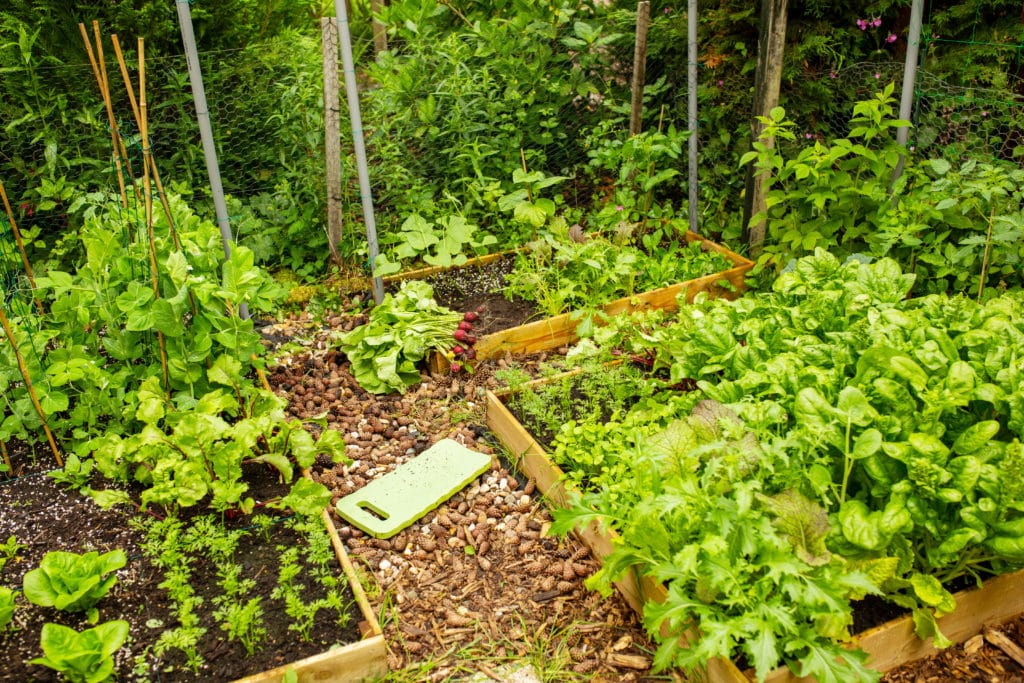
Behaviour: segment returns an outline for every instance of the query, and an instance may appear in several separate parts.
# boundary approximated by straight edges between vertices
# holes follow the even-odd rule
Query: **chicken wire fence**
[[[500,214],[497,187],[517,168],[575,177],[558,188],[572,205],[608,199],[625,161],[616,155],[629,128],[630,50],[608,51],[592,63],[581,64],[578,53],[567,47],[542,54],[542,63],[532,70],[519,55],[473,57],[479,46],[460,36],[419,49],[420,72],[400,69],[393,57],[384,57],[360,83],[364,125],[378,226],[385,238],[418,206],[437,205],[442,210]],[[320,27],[242,49],[200,53],[220,167],[236,237],[265,259],[300,226],[318,226],[317,235],[326,232],[323,81],[320,60]],[[50,248],[67,236],[81,189],[111,193],[116,186],[109,122],[89,64],[7,67],[6,79],[37,78],[66,89],[48,102],[8,110],[8,124],[0,132],[0,177],[7,185],[16,219],[28,235],[51,235]],[[920,69],[915,92],[911,143],[917,155],[988,159],[1017,159],[1024,129],[1016,87],[993,89],[953,84]],[[166,187],[211,214],[208,182],[184,56],[147,55],[146,64],[151,146]],[[752,102],[751,83],[740,75],[725,78],[704,64],[698,73],[701,197],[716,195],[715,183],[740,174],[735,160],[747,148],[743,130],[723,128],[722,109]],[[657,61],[647,67],[643,130],[675,134],[657,164],[678,170],[667,186],[682,213],[686,194],[686,85],[673,67]],[[901,79],[902,63],[859,63],[818,77],[823,105],[799,124],[806,138],[847,135],[854,103]],[[348,241],[356,246],[362,239],[359,190],[350,157],[351,137],[342,96],[342,200]],[[118,66],[108,53],[106,66],[116,121],[131,154],[141,154],[141,142]],[[3,257],[5,302],[22,289],[18,261]],[[368,38],[353,45],[359,65],[367,66],[374,58]],[[127,55],[132,77],[136,77],[132,53]],[[502,71],[518,58],[518,68]]]

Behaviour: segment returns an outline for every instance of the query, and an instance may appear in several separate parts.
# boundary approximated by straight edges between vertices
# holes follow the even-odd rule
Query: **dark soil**
[[[37,566],[44,553],[57,549],[78,552],[124,549],[129,559],[110,592],[99,601],[100,622],[122,618],[130,623],[130,639],[116,656],[118,680],[227,681],[327,651],[335,643],[345,644],[359,640],[358,623],[362,617],[349,593],[347,626],[341,627],[326,609],[319,612],[309,642],[302,641],[288,628],[291,622],[280,601],[270,599],[278,574],[276,547],[306,543],[302,537],[282,523],[271,525],[268,539],[256,531],[244,536],[237,549],[234,560],[243,567],[242,575],[257,582],[249,596],[261,596],[267,637],[251,657],[236,640],[230,640],[211,615],[214,599],[219,593],[215,566],[204,558],[195,561],[192,585],[204,604],[202,624],[207,630],[196,649],[206,662],[197,674],[186,667],[184,654],[172,649],[158,657],[150,649],[164,631],[178,625],[165,589],[159,587],[165,575],[142,554],[143,534],[130,525],[134,512],[117,509],[101,510],[87,498],[61,488],[46,475],[30,475],[0,484],[0,542],[14,535],[24,546],[0,573],[2,584],[20,589],[24,574]],[[83,616],[31,605],[19,594],[13,624],[0,635],[4,663],[0,671],[1,681],[60,681],[55,671],[25,662],[42,654],[39,641],[43,623],[55,622],[80,630],[90,628]],[[282,496],[282,488],[259,467],[249,479],[257,501]],[[300,579],[304,596],[319,597],[322,592],[305,574]],[[238,528],[249,522],[241,517],[227,525]]]
[[[505,279],[515,266],[515,255],[508,255],[485,264],[448,270],[424,279],[433,287],[435,298],[439,304],[459,312],[478,311],[481,317],[474,325],[476,334],[480,336],[519,326],[538,318],[542,315],[533,303],[520,298],[509,299],[504,295]]]

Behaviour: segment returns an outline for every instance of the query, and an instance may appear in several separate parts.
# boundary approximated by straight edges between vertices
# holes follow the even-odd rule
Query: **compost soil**
[[[121,509],[100,510],[90,499],[64,489],[44,474],[31,474],[0,484],[0,542],[14,535],[23,546],[0,573],[2,585],[20,589],[24,573],[38,566],[43,555],[53,549],[75,552],[124,550],[129,559],[127,565],[116,573],[118,580],[98,604],[101,622],[122,618],[130,623],[130,639],[115,657],[118,681],[229,681],[324,652],[335,644],[346,644],[360,640],[358,624],[362,617],[350,593],[346,598],[350,607],[348,625],[342,628],[322,609],[318,615],[307,643],[288,628],[291,622],[283,607],[268,597],[278,582],[277,547],[306,542],[282,523],[272,525],[267,536],[255,533],[242,537],[234,560],[243,567],[242,576],[257,581],[249,596],[261,596],[267,637],[251,656],[212,620],[213,599],[219,595],[217,568],[208,561],[199,561],[193,569],[192,587],[208,609],[198,608],[206,633],[195,650],[206,661],[197,673],[187,667],[183,653],[173,649],[158,657],[150,650],[163,631],[178,625],[165,590],[159,586],[164,574],[141,553],[143,534],[130,524],[135,513]],[[83,616],[32,605],[18,595],[13,623],[0,634],[0,649],[3,653],[0,681],[63,681],[56,671],[26,662],[41,655],[40,636],[43,623],[56,622],[80,631],[90,627]],[[256,500],[271,500],[287,493],[270,471],[262,466],[247,468],[246,479]],[[301,576],[304,595],[320,596],[317,587]],[[145,658],[140,666],[135,657]]]
[[[543,315],[532,302],[518,297],[507,297],[504,293],[506,278],[515,265],[515,254],[508,254],[487,263],[446,270],[423,279],[434,289],[434,296],[438,303],[455,311],[465,312],[474,311],[480,313],[480,319],[474,325],[474,332],[478,337],[518,326],[539,318]],[[395,289],[397,283],[390,283],[388,288]]]

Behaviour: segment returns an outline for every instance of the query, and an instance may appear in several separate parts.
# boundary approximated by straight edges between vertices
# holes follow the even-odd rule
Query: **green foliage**
[[[30,663],[46,666],[60,673],[71,683],[101,683],[112,679],[114,670],[113,654],[122,647],[129,634],[129,623],[118,619],[80,632],[59,624],[49,623],[43,625],[41,641],[44,657],[33,659]]]
[[[491,12],[485,5],[465,8],[472,19],[464,23],[447,5],[431,0],[413,0],[391,4],[383,13],[383,20],[393,29],[390,52],[380,55],[368,71],[380,87],[367,93],[366,117],[380,123],[369,143],[371,155],[378,160],[384,185],[375,194],[382,207],[399,216],[418,214],[430,220],[439,206],[452,205],[468,222],[481,225],[507,244],[505,230],[515,236],[518,226],[492,226],[497,199],[517,189],[518,181],[507,184],[515,171],[524,175],[523,164],[533,172],[555,175],[583,156],[577,145],[578,133],[594,120],[596,112],[587,106],[587,98],[606,88],[595,66],[603,60],[603,36],[591,8],[568,2],[544,3],[516,3],[515,10]],[[441,216],[452,211],[441,207]]]
[[[982,304],[945,295],[905,298],[915,279],[891,261],[840,260],[820,250],[781,274],[770,291],[734,301],[699,301],[680,310],[674,323],[641,329],[627,347],[634,356],[651,362],[654,386],[698,387],[677,404],[664,396],[637,403],[619,419],[583,416],[563,427],[555,440],[554,457],[586,493],[569,511],[556,514],[559,532],[596,519],[618,531],[621,542],[591,583],[605,590],[628,570],[651,575],[668,584],[669,600],[646,610],[648,628],[662,636],[658,664],[699,667],[710,657],[744,654],[762,677],[781,661],[819,680],[872,679],[858,656],[836,648],[848,636],[850,601],[872,591],[913,612],[918,635],[948,645],[935,620],[956,607],[946,582],[1014,570],[1023,563],[1019,464],[1024,461],[1019,357],[1024,338],[1019,291],[992,298]],[[699,635],[689,649],[680,648],[676,637],[690,627]],[[622,338],[611,330],[609,342],[623,346]]]
[[[741,161],[754,163],[768,185],[767,210],[752,218],[752,222],[767,220],[769,240],[766,251],[783,263],[790,257],[811,253],[817,248],[834,248],[841,256],[863,251],[893,258],[918,275],[919,292],[995,292],[1019,282],[1023,255],[1020,237],[1024,232],[1024,213],[1020,208],[1024,171],[1004,162],[982,163],[970,159],[956,166],[942,159],[917,161],[895,142],[892,130],[907,123],[893,118],[894,101],[891,84],[873,98],[856,104],[849,137],[804,147],[792,158],[784,158],[782,144],[770,145],[768,139],[794,140],[794,125],[779,108],[763,121],[766,127],[761,140]],[[899,181],[893,182],[901,157],[905,162]]]
[[[670,124],[665,131],[643,131],[636,135],[626,137],[623,131],[617,135],[605,126],[596,127],[592,134],[595,138],[589,151],[588,170],[598,177],[605,175],[611,176],[615,182],[614,198],[610,198],[596,217],[602,226],[624,220],[632,222],[672,216],[659,212],[656,197],[665,200],[685,195],[685,187],[680,184],[680,160],[689,132]]]
[[[608,238],[598,235],[589,235],[582,241],[573,240],[565,233],[544,232],[517,255],[515,268],[506,279],[505,296],[522,298],[534,302],[548,315],[556,315],[571,310],[598,307],[613,300],[722,271],[731,266],[720,253],[703,250],[700,241],[689,242],[671,237],[671,225],[656,230],[639,238],[645,246],[640,248],[630,243],[632,227],[623,223],[621,233]]]
[[[39,567],[26,573],[24,579],[24,591],[26,599],[36,605],[74,612],[84,610],[90,623],[95,624],[98,619],[98,611],[94,606],[110,589],[117,580],[113,572],[125,566],[127,559],[124,551],[118,549],[103,554],[93,551],[84,554],[56,551],[48,552],[41,561]]]
[[[371,309],[367,323],[356,328],[338,338],[338,346],[351,362],[351,372],[362,388],[371,393],[402,392],[422,379],[416,364],[424,359],[433,349],[447,354],[457,344],[453,334],[464,315],[438,305],[433,298],[433,291],[429,284],[417,280],[403,281],[396,294],[387,293],[381,303]]]
[[[478,227],[467,222],[462,216],[456,215],[441,216],[433,223],[418,214],[412,214],[405,219],[399,232],[388,239],[393,245],[394,261],[383,254],[377,257],[375,275],[385,276],[400,272],[403,263],[414,263],[421,261],[432,266],[449,267],[465,265],[469,257],[486,253],[488,247],[497,243],[497,238],[489,234],[478,234]]]
[[[11,623],[15,609],[15,602],[16,594],[14,590],[6,586],[0,586],[0,634],[6,629],[7,625]]]

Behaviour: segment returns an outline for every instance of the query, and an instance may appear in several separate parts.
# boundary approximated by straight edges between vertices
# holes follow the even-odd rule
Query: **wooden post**
[[[631,95],[630,135],[636,135],[642,130],[643,93],[645,82],[645,72],[650,5],[649,0],[642,0],[638,3],[636,24],[634,62]]]
[[[385,4],[384,0],[371,0],[370,6],[372,19],[372,29],[374,44],[375,56],[388,50],[386,30],[385,25],[379,20],[378,16]]]
[[[338,248],[342,234],[342,204],[341,187],[342,183],[340,125],[340,87],[338,67],[339,60],[337,22],[331,17],[321,17],[324,85],[326,179],[327,190],[328,240],[332,260],[340,266],[341,260]]]
[[[757,117],[769,115],[770,111],[778,105],[784,53],[788,4],[788,0],[762,0],[762,5],[758,51],[758,63],[756,68],[753,115],[751,133],[751,146],[758,139],[764,127]],[[747,169],[743,217],[744,232],[749,246],[749,255],[756,258],[763,248],[767,223],[762,221],[755,225],[750,225],[751,218],[765,209],[765,195],[764,178],[758,175],[757,170],[752,163]],[[765,142],[771,147],[775,141],[769,140]]]

